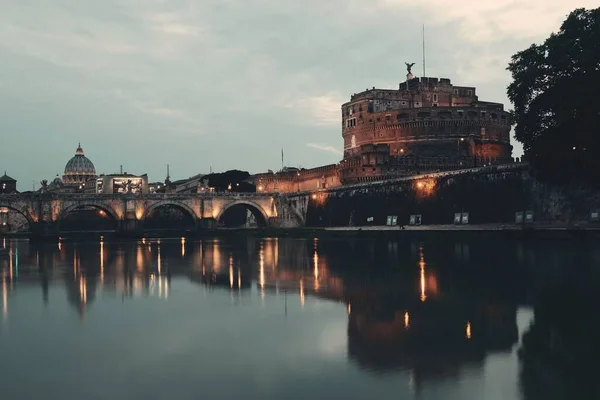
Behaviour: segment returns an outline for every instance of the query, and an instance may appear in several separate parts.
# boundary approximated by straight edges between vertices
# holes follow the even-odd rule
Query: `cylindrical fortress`
[[[342,105],[342,134],[344,141],[344,160],[350,160],[360,157],[365,145],[387,145],[390,157],[399,158],[398,164],[405,164],[402,159],[424,160],[428,165],[432,157],[457,165],[457,160],[469,157],[486,160],[492,163],[511,162],[510,130],[511,126],[510,114],[504,110],[503,104],[479,101],[476,95],[474,87],[463,87],[453,86],[449,79],[425,78],[412,78],[400,84],[398,90],[382,89],[370,89],[352,96],[351,101]]]

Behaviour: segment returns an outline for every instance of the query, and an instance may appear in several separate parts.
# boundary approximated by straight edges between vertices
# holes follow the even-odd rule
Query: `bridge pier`
[[[126,218],[118,221],[116,233],[120,235],[131,236],[140,236],[143,232],[143,221],[134,218],[132,219]]]

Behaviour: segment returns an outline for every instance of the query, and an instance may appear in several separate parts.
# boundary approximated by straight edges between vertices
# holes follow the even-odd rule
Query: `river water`
[[[9,256],[0,256],[0,389],[2,399],[330,399],[525,399],[600,398],[595,374],[599,335],[596,289],[600,287],[600,246],[590,240],[514,240],[496,236],[465,238],[433,235],[412,239],[377,236],[358,239],[309,239],[241,237],[205,240],[163,239],[124,242],[94,241],[33,245],[26,241],[0,240],[0,248],[10,249]]]

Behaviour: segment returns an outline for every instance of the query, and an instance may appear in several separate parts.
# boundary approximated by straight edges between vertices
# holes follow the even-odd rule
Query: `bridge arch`
[[[155,203],[150,204],[146,209],[142,215],[141,220],[144,221],[149,214],[153,211],[160,207],[172,207],[180,210],[191,216],[196,225],[198,221],[198,217],[193,209],[186,204],[182,202],[171,200],[165,200],[163,201],[159,201]]]
[[[220,222],[225,213],[233,207],[238,206],[242,206],[251,212],[257,220],[259,226],[265,226],[265,227],[269,225],[269,218],[267,213],[262,206],[255,202],[248,200],[236,200],[224,204],[215,218],[218,224]]]
[[[83,202],[69,205],[63,209],[61,211],[56,221],[57,225],[57,230],[60,231],[61,229],[61,222],[71,213],[79,209],[92,208],[102,211],[111,218],[114,223],[114,229],[117,230],[118,228],[118,221],[122,219],[120,217],[111,206],[104,203],[98,202]]]
[[[34,218],[26,211],[13,205],[7,204],[0,202],[0,209],[6,209],[14,211],[24,217],[27,221],[30,231],[33,230],[33,224],[36,222]]]

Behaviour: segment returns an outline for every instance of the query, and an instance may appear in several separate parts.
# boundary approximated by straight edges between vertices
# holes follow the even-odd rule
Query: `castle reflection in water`
[[[232,297],[256,296],[267,302],[271,294],[284,295],[287,302],[304,306],[311,298],[342,303],[347,310],[347,356],[360,367],[380,373],[401,369],[410,370],[414,385],[419,386],[424,380],[456,375],[464,368],[481,366],[486,357],[494,353],[509,353],[517,349],[520,338],[517,323],[517,310],[523,306],[539,310],[545,306],[536,302],[543,283],[565,280],[559,267],[567,260],[576,260],[579,265],[595,265],[600,259],[600,253],[594,245],[580,249],[581,244],[553,249],[542,243],[484,242],[473,239],[399,240],[335,240],[245,237],[196,241],[183,239],[146,239],[138,241],[41,244],[34,246],[25,241],[2,241],[0,245],[11,253],[0,260],[2,309],[5,319],[11,311],[11,294],[23,286],[41,285],[43,303],[52,302],[48,287],[58,282],[66,287],[68,300],[83,319],[87,309],[103,296],[117,296],[123,299],[154,296],[167,301],[173,294],[172,279],[188,279],[208,290],[229,291]],[[538,335],[541,340],[552,329],[557,336],[556,323],[540,320],[527,329],[528,335]],[[531,357],[556,351],[555,344],[521,351]],[[540,264],[547,268],[541,273]],[[542,322],[550,327],[540,328]]]

